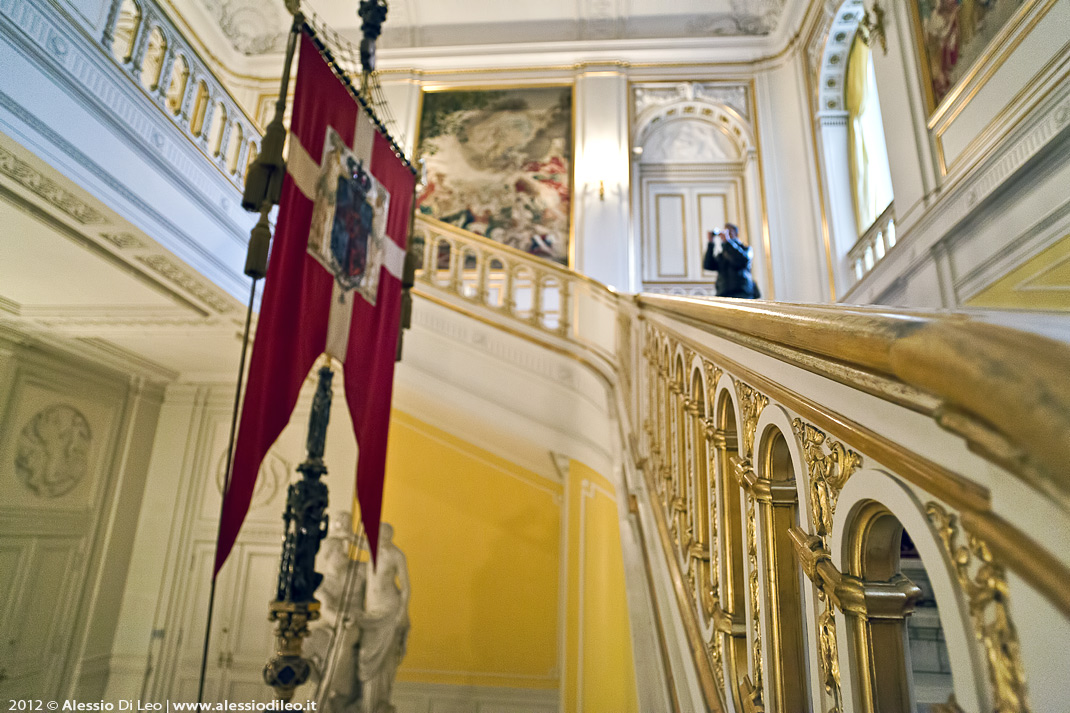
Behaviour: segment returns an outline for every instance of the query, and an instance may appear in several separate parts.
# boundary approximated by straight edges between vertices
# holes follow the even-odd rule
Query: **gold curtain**
[[[860,235],[871,225],[876,216],[869,216],[865,198],[869,193],[869,161],[861,124],[861,117],[867,101],[867,70],[871,60],[869,47],[862,41],[860,35],[856,34],[849,53],[846,75],[845,99],[848,118],[849,167],[854,208],[857,228]]]

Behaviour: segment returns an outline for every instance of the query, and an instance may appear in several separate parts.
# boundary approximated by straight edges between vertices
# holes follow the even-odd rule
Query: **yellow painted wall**
[[[391,422],[383,518],[395,526],[395,540],[407,557],[413,594],[410,605],[411,630],[408,651],[397,676],[400,681],[552,689],[559,687],[558,614],[563,487],[396,410]]]
[[[969,306],[1006,309],[1059,311],[1070,311],[1070,234],[1023,263],[966,302]]]
[[[638,709],[617,505],[614,488],[606,478],[582,463],[571,461],[568,483],[568,551],[567,658],[565,692],[565,710],[569,713],[637,713]]]

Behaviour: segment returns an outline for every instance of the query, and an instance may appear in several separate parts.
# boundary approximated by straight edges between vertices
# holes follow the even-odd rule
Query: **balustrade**
[[[1006,330],[958,315],[940,316],[868,308],[808,307],[644,295],[628,298],[558,266],[420,215],[414,229],[423,251],[417,294],[544,342],[551,348],[571,347],[620,391],[619,412],[637,527],[653,526],[647,549],[661,549],[673,582],[665,606],[679,612],[706,708],[711,711],[1001,713],[1053,710],[1070,696],[1070,685],[1044,662],[1050,635],[1062,646],[1070,636],[1070,556],[1063,533],[1070,531],[1070,388],[1070,348],[1035,335]],[[610,334],[592,343],[588,302],[613,312]],[[1044,525],[1029,519],[1034,510],[1047,513]]]
[[[1052,701],[1048,681],[1028,678],[1016,622],[1059,621],[1060,632],[1069,631],[1070,599],[1054,580],[1070,584],[1066,552],[1027,521],[1009,522],[998,514],[986,485],[995,457],[960,422],[955,429],[975,453],[990,453],[989,460],[938,457],[941,448],[965,449],[940,428],[945,410],[963,416],[972,408],[957,400],[998,377],[967,365],[976,359],[1016,366],[1000,373],[1030,387],[1016,392],[1019,399],[1066,405],[1070,399],[1063,383],[1040,381],[1070,364],[1070,349],[1032,335],[1018,334],[1019,350],[990,343],[970,348],[966,331],[980,342],[1010,338],[987,325],[862,309],[740,307],[651,296],[637,298],[643,320],[640,429],[636,451],[671,568],[709,709],[742,711],[1030,711],[1028,687],[1034,684]],[[1068,521],[1066,468],[1049,457],[1039,476],[1022,466],[1000,477],[1017,478],[1018,497],[1028,500],[1062,482],[1060,494],[1047,498],[1065,529]],[[930,591],[928,624],[939,634],[926,641],[914,637],[907,624],[923,592],[908,575],[920,573]],[[889,434],[921,413],[934,416],[920,439],[890,440],[866,413],[880,408]],[[946,381],[976,379],[950,388],[926,376],[923,395],[915,362],[924,352],[935,369],[943,356]],[[822,341],[829,360],[836,351],[858,371],[849,373],[812,355]],[[1007,433],[1015,425],[1006,417],[985,427]],[[916,329],[927,329],[928,340],[905,337]],[[830,394],[833,385],[851,387],[839,399]],[[1043,418],[1057,418],[1066,430],[1066,417],[1046,409]],[[940,353],[943,340],[955,341],[959,349]],[[948,671],[921,661],[949,661]],[[1045,565],[1057,568],[1056,578],[1040,573]],[[718,349],[726,336],[737,348]],[[1040,651],[1044,643],[1034,639],[1027,648]],[[1048,485],[1031,488],[1037,476]],[[1037,610],[1036,597],[1048,600]]]
[[[458,304],[489,310],[497,317],[554,337],[579,348],[588,349],[605,361],[615,360],[616,295],[599,283],[550,262],[417,213],[413,233],[421,255],[417,279],[419,283],[443,290]]]
[[[144,89],[147,95],[237,188],[243,187],[246,170],[259,146],[260,132],[256,124],[217,79],[205,61],[196,53],[160,7],[151,0],[114,0],[100,42],[103,49],[108,52],[127,75]]]
[[[897,243],[894,208],[893,202],[885,210],[848,252],[848,262],[856,283],[872,270],[885,256],[888,252]]]

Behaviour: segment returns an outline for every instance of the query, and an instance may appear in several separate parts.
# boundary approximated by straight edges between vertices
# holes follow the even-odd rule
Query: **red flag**
[[[287,167],[236,444],[231,479],[225,498],[215,565],[216,574],[228,556],[248,510],[260,463],[288,422],[304,380],[318,357],[325,352],[342,361],[345,393],[358,445],[357,495],[372,554],[376,554],[401,296],[401,276],[415,177],[340,80],[308,37],[302,34]]]

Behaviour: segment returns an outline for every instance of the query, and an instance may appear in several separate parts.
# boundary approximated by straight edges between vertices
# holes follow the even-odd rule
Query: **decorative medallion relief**
[[[250,504],[250,509],[271,504],[280,490],[284,488],[290,477],[291,467],[289,463],[273,451],[269,451],[260,468]],[[216,469],[216,489],[222,495],[226,468],[226,450],[219,457]]]
[[[983,645],[987,660],[996,713],[1028,713],[1032,710],[1029,704],[1018,636],[1009,611],[1009,591],[1003,566],[995,562],[991,552],[983,540],[966,531],[966,545],[959,544],[959,525],[957,516],[950,513],[939,503],[931,502],[926,505],[926,512],[942,543],[953,567],[959,584],[967,598],[976,638]]]
[[[92,432],[86,419],[79,410],[69,405],[52,405],[38,412],[23,426],[19,436],[15,461],[15,471],[19,480],[38,497],[50,499],[60,497],[71,491],[87,474],[89,463],[89,451],[92,441]]]

